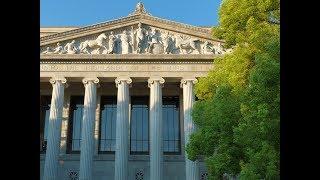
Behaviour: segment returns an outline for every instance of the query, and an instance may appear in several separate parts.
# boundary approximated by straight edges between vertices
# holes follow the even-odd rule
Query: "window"
[[[117,104],[117,98],[114,96],[110,97],[102,96],[101,99],[100,128],[99,149],[99,153],[114,153],[115,151],[116,137],[116,124]]]
[[[179,105],[179,99],[178,95],[173,97],[163,97],[163,118],[163,148],[164,154],[179,154],[180,152],[180,136]]]
[[[141,97],[135,96],[137,97],[131,97],[131,111],[130,132],[130,153],[133,154],[148,154],[149,150],[149,110],[148,106],[149,102],[149,98],[145,96],[139,96]]]
[[[50,107],[51,100],[51,96],[41,96],[40,107],[40,153],[45,153],[47,145],[48,127],[49,123]]]
[[[67,149],[68,153],[80,153],[81,137],[83,109],[83,105],[84,97],[82,96],[72,96],[70,100],[70,111],[69,116],[70,116],[69,120],[68,131],[68,142]]]

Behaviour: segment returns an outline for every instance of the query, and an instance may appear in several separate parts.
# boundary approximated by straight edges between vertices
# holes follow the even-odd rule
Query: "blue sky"
[[[41,27],[64,26],[84,26],[106,21],[126,16],[134,10],[135,6],[139,0],[40,0],[40,23]],[[154,16],[188,24],[199,26],[215,26],[218,22],[218,11],[221,1],[222,0],[143,0],[146,10]]]

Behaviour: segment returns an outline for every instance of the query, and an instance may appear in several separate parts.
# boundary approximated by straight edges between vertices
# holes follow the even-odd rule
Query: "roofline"
[[[171,28],[171,30],[173,26],[180,26],[184,29],[188,31],[191,35],[195,33],[201,38],[208,39],[210,39],[223,42],[223,40],[216,39],[212,39],[211,34],[211,29],[192,25],[165,19],[158,17],[145,14],[134,14],[136,15],[132,15],[121,17],[103,22],[75,29],[73,29],[53,34],[41,37],[40,40],[40,46],[45,45],[52,42],[52,43],[57,42],[63,40],[69,36],[71,36],[70,38],[77,38],[81,33],[85,33],[87,31],[92,31],[100,32],[102,27],[108,26],[112,24],[118,24],[118,25],[124,22],[128,22],[130,24],[135,21],[140,21],[143,23],[147,23],[153,20],[162,23],[168,24]],[[77,33],[73,35],[72,35],[73,33]]]
[[[82,26],[41,26],[43,27],[39,27],[42,28],[79,28]]]

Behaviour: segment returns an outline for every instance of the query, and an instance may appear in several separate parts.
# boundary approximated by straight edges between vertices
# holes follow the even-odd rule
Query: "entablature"
[[[80,54],[82,55],[74,54],[62,54],[58,55],[54,54],[44,54],[40,56],[40,63],[60,63],[58,62],[67,63],[100,63],[98,62],[105,63],[111,62],[116,63],[124,63],[122,62],[131,63],[137,63],[142,62],[140,63],[156,62],[171,63],[169,62],[176,63],[181,63],[204,62],[213,62],[214,59],[223,56],[221,55],[216,55],[196,54],[198,55],[192,54],[181,55],[175,54],[170,54],[166,55],[158,54],[151,54],[147,55],[137,54],[111,54],[107,55],[101,54]]]

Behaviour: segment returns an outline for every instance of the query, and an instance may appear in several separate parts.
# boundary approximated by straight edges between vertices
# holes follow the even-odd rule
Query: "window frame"
[[[80,154],[80,150],[75,150],[72,149],[73,135],[73,113],[75,109],[76,104],[84,104],[84,96],[82,95],[72,95],[74,96],[70,96],[69,117],[68,122],[67,139],[67,146],[66,153],[69,154]],[[81,138],[80,140],[80,148],[81,150]],[[82,132],[82,127],[81,130]]]
[[[178,143],[178,151],[171,152],[167,151],[164,151],[164,147],[163,150],[163,154],[166,155],[181,155],[181,148],[182,150],[181,145],[181,117],[180,112],[181,114],[180,101],[180,96],[163,96],[162,99],[162,106],[163,106],[165,101],[166,101],[167,98],[172,98],[176,100],[177,101],[170,101],[176,103],[176,108],[178,108],[178,138],[179,138]],[[163,137],[162,143],[164,143],[164,139]],[[162,117],[163,121],[164,124],[164,117]],[[164,138],[164,133],[163,136]]]
[[[129,151],[130,155],[149,155],[150,153],[150,97],[148,96],[131,96],[130,99],[130,130],[129,147]],[[132,131],[132,109],[135,101],[141,101],[146,102],[148,115],[147,114],[148,120],[148,150],[146,151],[132,151],[131,147]]]
[[[115,151],[102,151],[100,150],[101,144],[102,121],[102,111],[104,107],[105,104],[107,104],[107,102],[114,102],[116,103],[112,103],[116,105],[116,112],[117,110],[117,96],[113,96],[115,95],[111,96],[101,96],[100,99],[100,109],[99,126],[99,130],[98,147],[98,154],[115,154]],[[116,141],[116,136],[114,140]],[[113,122],[116,123],[116,122],[117,121]],[[112,138],[111,140],[113,140]]]

